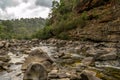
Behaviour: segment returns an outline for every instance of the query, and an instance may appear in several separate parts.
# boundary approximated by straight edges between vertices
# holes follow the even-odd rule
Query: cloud
[[[40,17],[47,18],[48,15],[50,11],[52,3],[52,0],[0,0],[0,19],[7,19],[22,18],[27,18]]]
[[[4,12],[1,8],[0,10],[0,18],[3,19],[10,19],[14,18],[14,14],[8,14],[5,10]]]
[[[51,7],[52,3],[52,0],[36,0],[35,4],[40,6],[47,7]]]
[[[16,6],[20,3],[16,0],[0,0],[0,7],[1,9],[5,9],[7,7]]]

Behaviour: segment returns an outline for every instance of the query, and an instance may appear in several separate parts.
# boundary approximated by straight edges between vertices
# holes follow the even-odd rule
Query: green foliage
[[[49,17],[46,22],[46,27],[44,27],[44,29],[39,31],[39,32],[36,33],[36,37],[39,38],[46,39],[51,37],[55,37],[63,39],[70,39],[68,38],[69,34],[65,33],[66,32],[69,30],[74,29],[78,27],[82,28],[86,25],[86,21],[88,18],[87,12],[82,12],[84,13],[80,14],[79,15],[74,12],[74,10],[73,10],[76,5],[78,5],[78,4],[80,0],[60,0],[59,4],[57,1],[53,1],[52,12],[51,12]]]
[[[52,37],[51,30],[53,29],[49,26],[48,26],[43,29],[41,29],[33,35],[33,39],[34,38],[47,39],[51,37]]]
[[[79,2],[79,0],[70,0],[72,1],[66,0],[60,0],[60,4],[59,5],[55,10],[55,13],[53,10],[52,15],[52,16],[49,21],[54,20],[54,22],[53,22],[49,25],[53,27],[53,31],[55,35],[58,35],[62,32],[64,32],[75,28],[79,26],[82,28],[85,26],[86,22],[87,18],[88,20],[87,12],[84,12],[80,15],[76,15],[78,14],[74,13],[73,9],[75,5],[77,5]]]
[[[84,11],[81,15],[81,19],[86,20],[88,19],[88,16],[86,11]]]
[[[1,20],[0,25],[0,38],[5,39],[12,39],[10,38],[19,39],[28,39],[32,38],[32,35],[36,33],[34,32],[36,32],[40,29],[44,27],[45,23],[45,20],[41,18],[37,18],[27,19],[20,18],[22,19],[10,20]]]
[[[76,25],[79,26],[81,28],[82,28],[86,25],[86,21],[88,18],[86,11],[85,13],[84,11],[81,15],[76,17],[73,22],[75,26]]]
[[[0,38],[4,37],[3,30],[4,32],[4,28],[1,24],[0,27]]]
[[[66,40],[70,39],[69,35],[65,32],[60,33],[57,37],[57,38],[64,40]]]
[[[54,0],[52,3],[52,6],[53,10],[59,6],[59,3],[58,2]]]
[[[80,2],[80,0],[74,0],[73,3],[73,10]]]
[[[43,35],[44,35],[43,39],[46,39],[51,37],[52,36],[51,32],[52,28],[51,26],[48,26],[44,28],[43,31]]]
[[[4,30],[4,26],[0,25],[0,32],[1,34]]]

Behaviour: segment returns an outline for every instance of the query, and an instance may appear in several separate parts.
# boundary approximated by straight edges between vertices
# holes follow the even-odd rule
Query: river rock
[[[23,80],[47,80],[47,70],[46,69],[42,64],[38,63],[32,63],[32,65],[31,63],[29,67],[28,65],[28,68],[26,72],[25,73]]]
[[[39,48],[35,49],[30,51],[32,52],[30,52],[28,57],[26,59],[23,65],[22,66],[22,70],[26,70],[27,68],[27,66],[30,66],[28,65],[34,62],[41,63],[43,64],[50,63],[48,64],[44,67],[48,67],[49,64],[50,66],[53,62],[52,59],[48,56],[46,52],[45,52]]]
[[[4,42],[2,41],[0,41],[0,48],[4,47]]]
[[[6,62],[10,61],[10,57],[7,55],[0,55],[0,61]]]
[[[68,77],[66,73],[60,73],[58,74],[59,78],[67,78]]]
[[[82,65],[86,65],[86,66],[90,65],[93,61],[93,57],[87,57],[85,58],[80,62],[84,64]]]
[[[8,66],[9,64],[5,62],[1,61],[0,62],[0,71],[3,70],[8,70]]]
[[[113,52],[110,52],[112,53],[102,55],[99,57],[97,58],[100,60],[115,60],[117,58],[117,54]]]
[[[79,80],[102,80],[100,79],[95,76],[97,74],[95,72],[87,70],[84,70],[81,74],[81,79]]]
[[[64,56],[61,57],[61,59],[70,59],[71,57],[71,53],[65,53]]]
[[[63,78],[61,79],[56,79],[59,80],[71,80],[68,78]]]
[[[58,71],[58,69],[54,69],[52,70],[48,73],[48,77],[49,79],[53,79],[58,78],[59,69]]]

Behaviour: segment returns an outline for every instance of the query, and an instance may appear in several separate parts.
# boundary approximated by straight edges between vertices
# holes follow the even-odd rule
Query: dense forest
[[[11,38],[16,39],[28,39],[32,38],[35,33],[40,29],[44,27],[45,23],[45,20],[42,18],[36,18],[26,19],[28,18],[24,19],[22,18],[20,19],[6,20],[1,20],[0,23],[0,38],[3,39],[13,39]]]

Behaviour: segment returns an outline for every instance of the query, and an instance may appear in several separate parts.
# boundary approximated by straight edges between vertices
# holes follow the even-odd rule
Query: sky
[[[5,19],[3,20],[9,19],[24,18],[31,18],[38,17],[47,18],[51,8],[52,2],[52,0],[0,0],[0,19]]]

